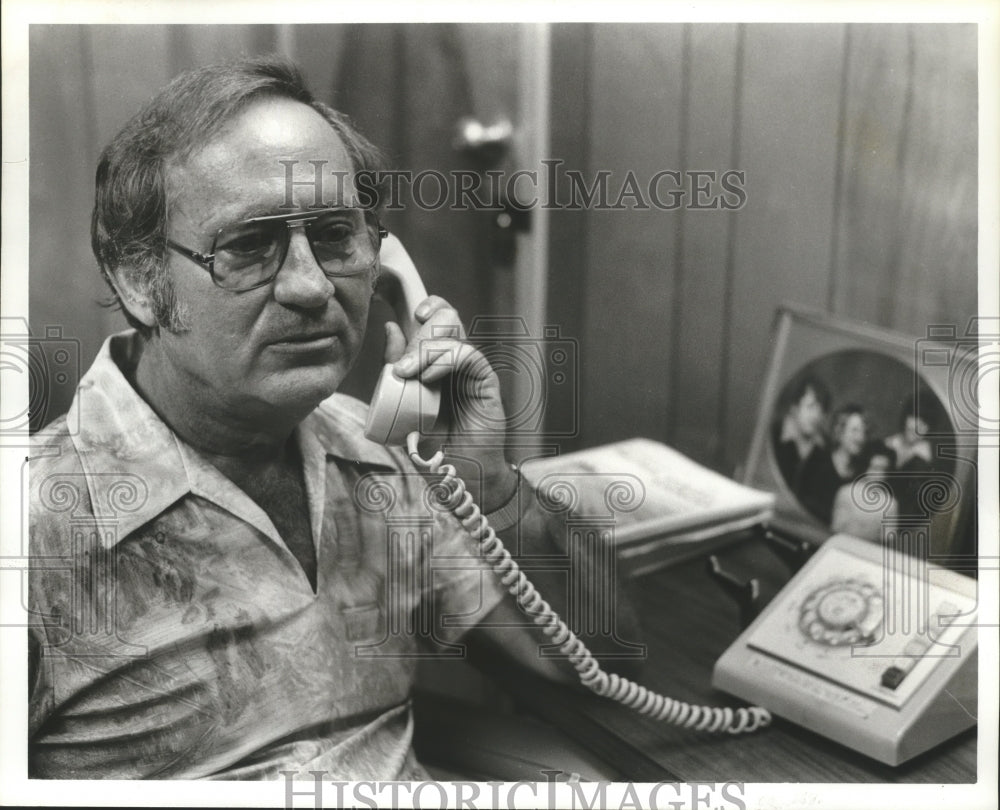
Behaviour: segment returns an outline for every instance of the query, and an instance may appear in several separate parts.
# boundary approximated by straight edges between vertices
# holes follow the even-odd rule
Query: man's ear
[[[154,307],[146,285],[139,282],[137,277],[141,275],[132,268],[122,267],[108,275],[122,305],[133,317],[146,326],[152,329],[158,325],[154,312]]]

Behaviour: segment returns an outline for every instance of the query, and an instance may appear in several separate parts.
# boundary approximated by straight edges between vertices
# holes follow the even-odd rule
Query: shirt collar
[[[84,470],[95,518],[114,522],[115,532],[100,532],[108,547],[148,522],[188,493],[195,493],[239,516],[273,537],[275,530],[261,509],[232,484],[195,450],[181,441],[132,387],[125,371],[135,367],[142,349],[142,339],[133,329],[108,337],[77,389],[68,416],[68,423],[81,426],[72,439]],[[335,394],[299,424],[299,439],[306,465],[311,512],[321,510],[322,488],[308,469],[310,455],[316,468],[322,453],[353,462],[391,468],[397,466],[389,450],[363,437],[363,404]],[[313,469],[322,481],[322,471]]]
[[[366,438],[363,432],[367,407],[359,401],[343,395],[335,394],[318,406],[299,426],[300,434],[311,436],[325,453],[357,464],[377,466],[398,469],[399,462],[388,448]]]

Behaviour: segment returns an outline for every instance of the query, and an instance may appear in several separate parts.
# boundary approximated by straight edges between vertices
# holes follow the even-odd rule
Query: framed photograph
[[[926,337],[914,338],[813,311],[783,305],[777,312],[772,351],[743,482],[776,493],[776,530],[818,544],[834,534],[845,533],[865,540],[906,545],[911,553],[925,554],[942,564],[963,568],[975,557],[976,447],[978,438],[976,322],[960,335],[954,327],[929,327]]]

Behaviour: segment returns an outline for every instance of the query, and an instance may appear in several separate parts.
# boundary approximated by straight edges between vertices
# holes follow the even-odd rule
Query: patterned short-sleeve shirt
[[[122,370],[133,363],[140,345],[134,332],[110,338],[80,384],[69,413],[36,439],[30,464],[30,674],[29,773],[34,778],[273,778],[283,771],[326,771],[331,778],[388,780],[424,777],[412,753],[409,695],[419,655],[448,648],[502,599],[501,590],[476,553],[475,545],[450,514],[435,509],[405,454],[363,439],[364,405],[343,395],[331,397],[297,427],[317,562],[316,590],[262,509],[164,424],[131,386]]]

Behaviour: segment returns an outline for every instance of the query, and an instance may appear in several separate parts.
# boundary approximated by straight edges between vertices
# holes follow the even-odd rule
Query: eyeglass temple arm
[[[203,254],[190,249],[173,241],[168,238],[164,241],[168,247],[176,251],[198,263],[207,269],[211,269],[215,254]]]

